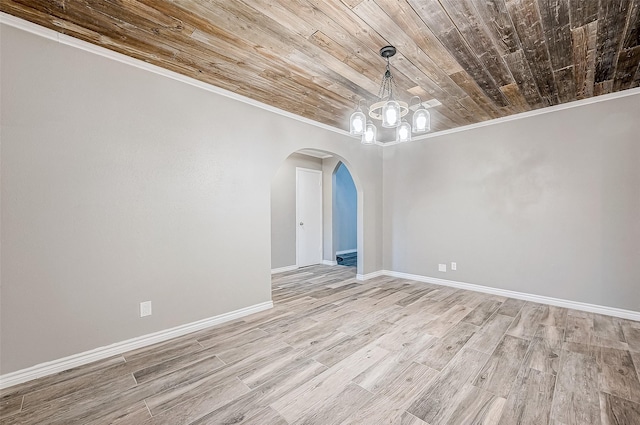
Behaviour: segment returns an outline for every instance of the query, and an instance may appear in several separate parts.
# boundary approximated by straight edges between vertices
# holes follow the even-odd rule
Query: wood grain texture
[[[498,344],[507,330],[514,321],[514,317],[507,316],[497,313],[485,323],[483,327],[478,330],[469,341],[466,346],[488,354],[492,353],[495,348]]]
[[[564,329],[553,326],[540,325],[529,347],[525,360],[528,366],[537,370],[547,373],[555,375],[559,369],[561,351],[563,347],[564,333]]]
[[[510,336],[511,335],[505,335],[473,382],[476,387],[481,388],[506,399],[509,395],[512,387],[530,343],[526,340]]]
[[[466,384],[456,398],[457,406],[448,417],[446,422],[439,422],[450,424],[497,424],[503,414],[503,410],[506,400],[489,392],[478,388],[472,385]]]
[[[629,49],[640,45],[640,0],[631,0],[629,7],[629,13],[625,36],[622,46],[622,49]]]
[[[440,2],[457,29],[467,41],[473,51],[496,84],[500,86],[507,85],[513,82],[513,78],[502,57],[498,51],[483,20],[479,18],[472,0],[460,0],[456,1],[448,0],[443,0]]]
[[[626,342],[627,342],[630,349],[636,351],[640,352],[640,326],[637,326],[637,322],[626,321],[622,323],[623,330],[625,337]]]
[[[605,316],[598,315],[594,317],[593,335],[609,339],[614,339],[622,342],[626,342],[621,320],[616,318]]]
[[[16,394],[16,395],[9,396],[3,397],[0,401],[0,419],[7,417],[20,412],[23,404],[24,396]]]
[[[456,406],[450,402],[455,397],[466,382],[477,373],[487,360],[488,356],[484,353],[471,349],[462,349],[442,371],[416,398],[416,399],[407,410],[408,412],[430,424],[446,423],[448,417]]]
[[[633,85],[638,67],[637,63],[640,59],[640,46],[635,46],[635,47],[623,50],[618,54],[616,72],[615,71],[613,91],[619,91],[629,88]]]
[[[599,389],[598,384],[600,369],[596,359],[588,355],[565,350],[562,354],[560,370],[557,376],[556,387],[551,415],[560,422],[566,424],[574,424],[587,423],[596,425],[600,423]]]
[[[584,26],[594,21],[598,18],[599,0],[569,0],[571,21],[571,27],[576,28]]]
[[[355,281],[355,268],[313,266],[272,276],[274,308],[247,317],[0,391],[0,424],[119,425],[247,424],[266,425],[317,424],[353,425],[358,424],[431,425],[460,424],[581,424],[636,425],[640,403],[640,323],[636,322],[396,278],[380,277],[363,283]]]
[[[595,83],[601,83],[613,79],[617,63],[617,59],[622,43],[625,32],[628,14],[629,4],[629,0],[610,0],[606,1],[601,1],[598,13],[598,27]]]
[[[432,130],[440,131],[544,107],[640,86],[640,0],[449,0],[433,1],[403,0],[290,0],[250,1],[151,0],[48,2],[32,0],[7,0],[0,3],[2,11],[74,37],[159,66],[304,117],[345,130],[348,118],[359,98],[374,103],[385,66],[378,49],[387,44],[394,44],[399,52],[391,62],[401,98],[419,95],[425,100],[436,98],[443,104],[432,111]],[[380,132],[384,140],[393,138],[393,132]]]
[[[628,401],[606,393],[600,393],[600,398],[601,420],[602,425],[612,425],[635,424],[640,423],[640,404]]]
[[[503,409],[503,414],[498,425],[509,425],[513,424],[526,425],[533,425],[549,423],[551,406],[554,398],[555,380],[555,376],[525,367],[520,370],[515,383]]]
[[[572,65],[572,43],[570,27],[569,0],[538,0],[538,4],[543,28],[553,70],[555,71]]]
[[[505,4],[505,0],[472,0],[478,15],[491,35],[496,47],[503,56],[509,53],[513,53],[520,48],[520,42]]]
[[[523,47],[523,52],[526,58],[537,86],[539,92],[542,98],[544,106],[551,106],[559,103],[558,94],[558,90],[555,81],[548,47],[536,0],[506,0],[507,8],[511,16]]]
[[[481,326],[486,320],[490,318],[493,314],[502,304],[501,302],[494,300],[488,300],[481,303],[475,308],[466,316],[462,320],[469,323],[477,326]]]
[[[629,351],[603,347],[601,351],[600,370],[600,389],[605,392],[640,404],[640,385],[632,357]]]
[[[501,305],[497,312],[499,314],[513,317],[517,316],[520,311],[523,307],[527,301],[511,298],[509,298]]]
[[[579,100],[590,97],[594,95],[596,42],[597,38],[597,22],[592,22],[572,30],[574,72],[575,78],[576,96]]]

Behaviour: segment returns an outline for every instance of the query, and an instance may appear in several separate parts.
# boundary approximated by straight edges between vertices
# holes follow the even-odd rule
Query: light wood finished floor
[[[387,277],[357,283],[354,268],[315,266],[273,276],[274,309],[196,333],[1,391],[1,424],[173,424],[241,424],[280,425],[384,424],[413,425],[469,424],[640,425],[640,323],[484,294]]]

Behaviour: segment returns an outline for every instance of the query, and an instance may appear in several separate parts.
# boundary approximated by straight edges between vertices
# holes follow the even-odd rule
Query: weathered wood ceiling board
[[[1,0],[2,11],[49,28],[168,69],[325,124],[344,129],[358,99],[376,102],[385,63],[378,50],[389,43],[397,47],[399,53],[390,60],[400,97],[406,100],[415,95],[443,103],[432,110],[432,128],[437,131],[640,86],[640,0],[241,0],[40,0]]]

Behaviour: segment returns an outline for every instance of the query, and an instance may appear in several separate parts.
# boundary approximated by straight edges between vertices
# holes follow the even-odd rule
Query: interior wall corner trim
[[[268,301],[183,325],[119,342],[37,365],[0,376],[0,389],[8,388],[15,385],[60,372],[120,354],[204,329],[259,312],[273,308],[273,301]]]
[[[382,275],[445,286],[502,296],[549,305],[600,314],[615,317],[636,321],[640,321],[640,312],[612,307],[593,304],[551,297],[502,289],[475,284],[407,273],[387,270],[383,270],[366,275],[364,280]]]

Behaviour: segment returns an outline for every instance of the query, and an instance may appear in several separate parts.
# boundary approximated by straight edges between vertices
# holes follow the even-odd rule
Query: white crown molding
[[[350,250],[336,251],[336,255],[346,254],[355,253],[357,252],[357,249],[348,249]]]
[[[448,280],[426,276],[386,270],[376,272],[365,275],[363,279],[358,278],[358,280],[366,280],[382,275],[445,286],[485,293],[540,303],[610,316],[636,321],[640,321],[640,312],[574,301],[508,290],[463,282]]]
[[[73,47],[147,71],[170,78],[231,99],[311,125],[346,136],[350,136],[348,131],[324,124],[263,103],[213,85],[195,79],[125,55],[79,39],[41,26],[6,13],[0,11],[0,24],[3,24]]]
[[[0,390],[5,388],[83,365],[140,348],[181,336],[217,325],[239,318],[273,308],[273,301],[268,301],[205,319],[127,340],[48,362],[39,364],[31,367],[0,376]]]
[[[535,116],[551,113],[563,110],[575,108],[597,103],[603,102],[635,95],[640,95],[640,87],[631,89],[574,101],[562,104],[516,114],[459,127],[419,136],[412,139],[412,142],[433,138],[455,133],[468,131],[474,129],[503,123],[511,121],[529,118]],[[390,146],[399,144],[399,142],[394,142],[383,143],[382,146]]]
[[[299,268],[298,267],[297,265],[293,265],[289,266],[286,266],[278,268],[272,269],[271,272],[272,275],[295,270]]]
[[[201,81],[183,75],[84,41],[41,26],[37,24],[18,18],[4,12],[0,12],[0,23],[73,47],[164,76],[265,110],[326,130],[355,139],[348,131],[321,123],[283,110]],[[499,118],[419,136],[413,138],[413,142],[470,130],[534,116],[611,100],[633,95],[640,94],[640,87],[575,101],[559,105],[552,106]],[[395,141],[387,142],[376,141],[375,145],[383,147],[393,146],[401,143]]]
[[[635,95],[640,95],[640,87],[579,100],[566,103],[529,111],[463,126],[450,129],[413,137],[411,143],[428,139],[471,130],[483,127],[500,124],[511,121],[523,119],[564,110],[617,99]],[[395,141],[385,142],[381,142],[377,141],[375,144],[382,147],[386,147],[408,143]]]

